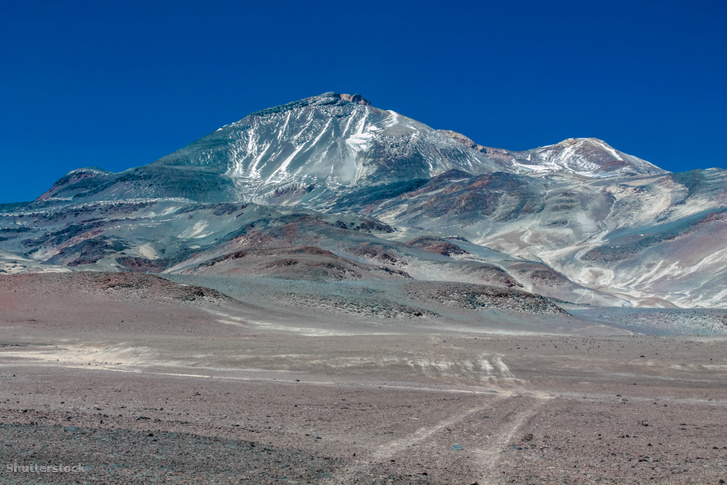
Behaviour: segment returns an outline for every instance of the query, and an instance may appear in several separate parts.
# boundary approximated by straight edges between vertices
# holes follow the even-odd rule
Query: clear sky
[[[394,110],[438,129],[453,129],[484,145],[519,150],[556,143],[569,137],[595,137],[671,171],[727,166],[723,147],[727,138],[727,0],[436,1],[192,1],[0,0],[0,203],[35,199],[69,170],[93,165],[115,171],[149,163],[255,110],[330,91],[361,94],[379,108]]]

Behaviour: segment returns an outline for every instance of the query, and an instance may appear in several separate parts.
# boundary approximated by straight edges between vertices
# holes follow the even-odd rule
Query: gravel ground
[[[293,316],[271,314],[212,293],[146,280],[103,289],[95,278],[84,277],[80,286],[61,280],[1,280],[0,294],[0,483],[195,483],[440,484],[723,483],[727,478],[727,340],[719,336],[664,336],[605,334],[600,326],[591,334],[569,335],[565,321],[562,334],[524,334],[451,331],[432,324],[417,326],[410,322],[372,325],[340,319],[315,322]],[[21,467],[80,466],[79,472],[32,472]]]

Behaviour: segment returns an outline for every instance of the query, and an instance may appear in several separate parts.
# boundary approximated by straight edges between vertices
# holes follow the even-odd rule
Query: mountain
[[[440,130],[441,133],[495,160],[509,172],[531,175],[537,175],[553,173],[570,173],[586,177],[601,178],[625,176],[650,175],[665,174],[665,171],[648,162],[616,150],[605,142],[596,138],[567,139],[557,144],[520,152],[485,147],[474,142],[465,136],[449,130]]]
[[[292,291],[342,292],[354,299],[360,288],[391,288],[390,294],[406,299],[412,282],[439,282],[500,288],[499,297],[524,302],[522,294],[532,294],[580,305],[718,307],[727,305],[727,226],[727,171],[716,169],[671,173],[617,150],[596,138],[574,139],[522,152],[483,146],[458,133],[434,129],[395,112],[378,109],[360,95],[327,93],[248,115],[148,165],[114,173],[96,167],[71,171],[32,203],[0,206],[0,272],[91,270],[148,272],[218,281],[262,279],[273,285],[305,284]],[[515,307],[493,303],[492,294],[470,288],[464,292],[499,309]],[[528,299],[527,308],[547,308]],[[461,296],[462,286],[445,287]],[[406,309],[405,315],[427,312]],[[418,308],[420,299],[407,303]]]
[[[644,306],[661,305],[723,307],[727,302],[727,251],[721,241],[727,241],[727,170],[711,169],[674,174],[624,177],[607,180],[560,174],[554,177],[524,177],[509,173],[496,173],[478,176],[451,172],[434,178],[415,190],[361,208],[361,212],[397,227],[415,228],[426,233],[456,234],[478,244],[513,256],[543,262],[589,290],[581,301],[591,300],[593,290],[604,291],[633,305]]]
[[[304,203],[314,200],[327,200],[349,187],[428,178],[451,169],[461,169],[481,173],[499,169],[487,157],[416,121],[396,113],[375,108],[359,96],[326,93],[322,95],[250,114],[151,164],[116,174],[89,169],[65,177],[43,197],[101,200],[147,197],[180,197],[201,202],[243,201],[272,203],[289,202]]]
[[[356,188],[425,180],[451,170],[459,170],[476,175],[500,171],[532,175],[553,172],[603,176],[622,174],[651,174],[664,172],[649,163],[614,150],[604,143],[593,139],[569,140],[553,146],[522,152],[485,148],[451,132],[439,131],[397,113],[376,108],[360,96],[328,93],[250,114],[238,122],[232,123],[149,165],[114,174],[95,168],[82,169],[71,172],[40,198],[47,199],[122,200],[128,198],[180,197],[200,202],[242,201],[281,204],[302,204],[313,207],[325,207],[328,202]]]

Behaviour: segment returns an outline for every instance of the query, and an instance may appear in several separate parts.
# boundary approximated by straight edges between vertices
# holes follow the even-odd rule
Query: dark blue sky
[[[483,145],[523,150],[549,144],[571,137],[598,137],[619,149],[673,171],[727,166],[723,148],[727,136],[727,1],[544,1],[369,1],[365,2],[265,1],[122,1],[24,0],[0,2],[0,169],[0,203],[34,199],[74,167],[95,166],[117,171],[151,162],[252,111],[329,91],[360,93],[379,108],[392,109],[436,128],[457,130]]]

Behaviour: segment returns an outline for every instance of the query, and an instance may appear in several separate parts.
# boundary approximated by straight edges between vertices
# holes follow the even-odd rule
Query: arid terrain
[[[727,473],[727,251],[727,170],[714,168],[673,173],[593,138],[575,138],[523,151],[486,147],[453,130],[438,130],[399,113],[375,107],[362,96],[329,92],[248,114],[147,165],[116,172],[93,166],[72,170],[32,201],[0,205],[0,483],[310,483],[315,484],[724,483]]]
[[[286,302],[263,285],[238,289],[235,299],[214,290],[146,275],[123,273],[67,273],[1,276],[0,285],[0,483],[312,483],[316,484],[683,483],[719,484],[727,480],[727,344],[725,311],[689,318],[707,319],[710,331],[698,336],[694,321],[663,311],[645,316],[626,313],[610,323],[596,309],[485,318],[479,327],[425,314],[413,316],[337,311],[334,305],[316,310],[314,303]],[[82,465],[83,472],[35,473],[18,467]]]

